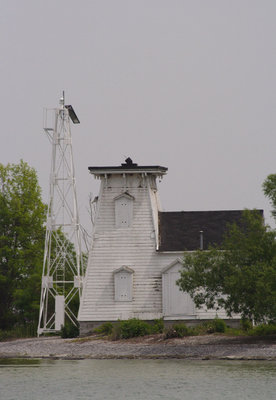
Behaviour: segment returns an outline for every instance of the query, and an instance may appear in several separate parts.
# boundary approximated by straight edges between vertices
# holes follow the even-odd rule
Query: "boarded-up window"
[[[192,299],[188,293],[181,291],[179,287],[176,282],[180,277],[180,271],[182,267],[181,261],[177,260],[171,264],[163,270],[162,276],[163,296],[163,310],[164,316],[168,317],[172,316],[183,317],[189,317],[195,314],[195,307]]]
[[[132,301],[133,293],[133,272],[134,272],[131,268],[124,266],[114,272],[114,276],[115,296],[115,301]]]
[[[133,202],[134,198],[130,195],[126,193],[125,193],[115,198],[115,215],[116,227],[119,228],[127,228],[132,226],[133,214]]]

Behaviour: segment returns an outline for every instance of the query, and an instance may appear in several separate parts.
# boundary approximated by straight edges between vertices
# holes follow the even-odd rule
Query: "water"
[[[88,399],[99,400],[119,399],[138,400],[153,400],[157,399],[176,400],[197,400],[201,399],[208,400],[241,400],[245,399],[256,400],[271,400],[276,398],[276,362],[230,361],[147,360],[80,360],[76,361],[54,360],[0,360],[0,400],[7,400],[76,400],[84,400]]]

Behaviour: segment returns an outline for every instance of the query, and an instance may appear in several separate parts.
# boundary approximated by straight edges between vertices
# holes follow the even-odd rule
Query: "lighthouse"
[[[188,293],[181,291],[176,283],[179,278],[185,253],[199,249],[206,250],[210,244],[220,244],[228,224],[239,221],[242,214],[242,210],[214,211],[180,211],[166,212],[161,209],[157,184],[167,173],[167,168],[159,165],[140,166],[128,158],[119,166],[92,166],[88,168],[90,173],[100,181],[99,195],[95,198],[96,210],[93,235],[84,282],[78,317],[81,335],[89,334],[96,327],[107,321],[125,320],[133,318],[149,321],[160,318],[165,321],[190,321],[211,319],[217,316],[224,319],[228,318],[224,311],[197,309]]]
[[[88,263],[78,318],[82,332],[90,331],[93,327],[105,321],[125,320],[131,318],[137,318],[145,320],[150,320],[162,317],[162,276],[160,272],[160,264],[157,252],[158,248],[158,212],[161,212],[156,180],[163,177],[167,171],[167,167],[157,166],[139,166],[129,158],[124,163],[116,167],[89,167],[90,173],[100,180],[100,190],[97,202],[93,238]]]

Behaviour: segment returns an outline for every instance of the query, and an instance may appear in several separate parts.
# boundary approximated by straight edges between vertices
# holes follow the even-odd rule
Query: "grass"
[[[35,337],[36,335],[36,328],[37,327],[32,324],[28,324],[30,325],[17,326],[12,329],[8,330],[1,330],[0,328],[0,341],[5,341],[3,340],[22,338]]]

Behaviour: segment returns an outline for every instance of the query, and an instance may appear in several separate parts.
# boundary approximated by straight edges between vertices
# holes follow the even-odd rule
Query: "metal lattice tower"
[[[66,317],[74,324],[77,325],[77,319],[78,305],[81,294],[83,270],[81,246],[81,230],[78,213],[76,187],[72,148],[72,143],[70,125],[70,119],[74,123],[80,123],[72,107],[65,105],[64,96],[60,99],[59,108],[52,110],[45,110],[44,119],[44,129],[52,145],[52,156],[50,182],[50,190],[47,219],[43,267],[41,295],[38,330],[38,335],[43,333],[60,331],[65,322]]]

